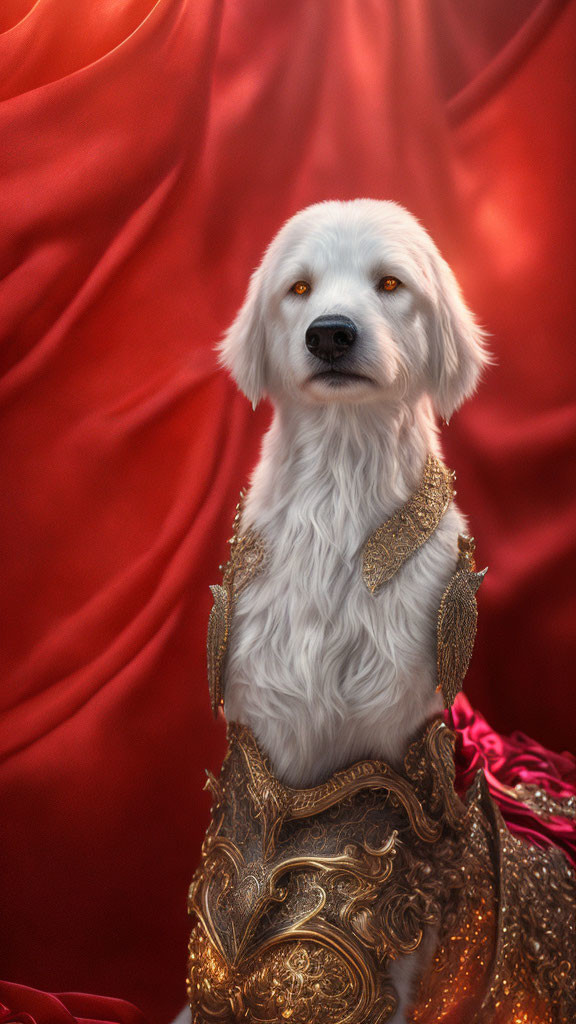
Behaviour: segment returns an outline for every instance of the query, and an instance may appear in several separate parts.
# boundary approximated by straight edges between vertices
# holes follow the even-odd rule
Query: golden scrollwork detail
[[[262,755],[251,731],[244,726],[231,722],[228,732],[229,738],[237,738],[246,764],[250,789],[259,809],[258,813],[273,819],[277,828],[287,819],[307,818],[325,811],[342,800],[344,796],[351,797],[357,792],[371,790],[385,790],[388,794],[392,794],[404,809],[416,833],[425,841],[433,841],[438,837],[440,828],[438,821],[427,815],[422,804],[415,795],[412,787],[405,777],[383,762],[372,760],[358,761],[349,768],[338,771],[327,781],[312,788],[292,788],[281,784],[274,776],[266,759]]]
[[[212,949],[205,934],[199,928],[191,941],[188,993],[192,1005],[202,1004],[202,1023],[231,1024],[239,1020],[263,1024],[281,1024],[284,1020],[296,1024],[360,1024],[368,1012],[374,1011],[374,1021],[378,1024],[388,1019],[396,1006],[395,994],[386,986],[376,995],[363,976],[353,969],[346,958],[328,944],[323,945],[304,939],[291,940],[271,946],[254,957],[248,977],[242,980]]]
[[[488,569],[476,572],[474,559],[475,543],[473,538],[461,536],[457,539],[459,552],[457,567],[446,588],[442,597],[437,620],[437,673],[439,686],[442,692],[445,708],[451,707],[462,686],[472,655],[477,628],[477,613],[476,594]]]
[[[404,564],[432,535],[447,510],[454,495],[454,475],[434,454],[429,454],[426,461],[422,480],[417,491],[370,536],[364,547],[362,563],[362,575],[368,589],[375,593],[398,572]]]
[[[442,720],[438,719],[432,723],[426,732],[410,746],[405,759],[405,768],[408,777],[415,787],[421,801],[443,822],[458,830],[463,827],[465,806],[454,790],[455,774],[454,760],[455,736]],[[425,743],[426,750],[422,749]]]
[[[223,568],[222,585],[215,585],[210,587],[214,602],[209,619],[207,641],[207,666],[209,691],[212,710],[215,718],[219,709],[223,704],[223,677],[226,654],[229,643],[234,606],[238,597],[255,576],[261,571],[265,564],[266,552],[263,538],[251,527],[242,532],[241,527],[245,493],[243,492],[237,505],[230,545],[229,560]]]
[[[390,974],[391,962],[418,949],[432,928],[437,947],[421,979],[410,1019],[415,1024],[431,1024],[451,1017],[456,1006],[470,1024],[506,1024],[527,1019],[532,1024],[567,1024],[576,1018],[574,969],[576,881],[561,852],[536,849],[510,835],[492,802],[480,771],[464,802],[454,794],[453,735],[442,721],[433,721],[411,747],[402,772],[378,761],[359,762],[312,789],[287,788],[275,777],[249,729],[229,725],[229,745],[219,779],[208,780],[215,802],[199,868],[190,890],[189,908],[196,920],[190,943],[189,995],[194,1024],[386,1024],[398,1004]]]
[[[521,783],[517,783],[512,787],[503,787],[505,791],[512,799],[524,804],[535,814],[543,820],[547,821],[555,817],[561,817],[576,820],[576,796],[554,796],[546,791],[542,785]]]

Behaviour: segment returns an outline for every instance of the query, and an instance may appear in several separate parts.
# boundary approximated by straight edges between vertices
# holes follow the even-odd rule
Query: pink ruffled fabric
[[[510,830],[530,842],[541,847],[553,845],[561,848],[576,869],[576,820],[559,814],[544,818],[511,792],[517,784],[536,787],[554,799],[563,801],[576,796],[576,759],[568,752],[556,753],[547,749],[521,732],[516,731],[507,737],[494,731],[479,712],[474,710],[464,695],[460,693],[451,711],[446,713],[446,722],[455,729],[458,737],[456,752],[456,788],[462,795],[472,783],[476,772],[481,767],[484,771],[490,792],[497,803]]]

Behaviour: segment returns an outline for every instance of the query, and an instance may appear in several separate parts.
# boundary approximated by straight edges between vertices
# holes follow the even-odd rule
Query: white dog
[[[225,708],[227,719],[249,725],[281,780],[293,786],[310,786],[358,759],[375,757],[400,764],[411,739],[442,705],[436,687],[436,620],[441,596],[457,564],[457,535],[466,531],[463,519],[453,502],[432,536],[379,593],[370,593],[359,570],[362,549],[369,535],[418,489],[428,453],[440,454],[433,410],[446,420],[474,389],[486,357],[482,333],[464,303],[453,274],[422,226],[403,208],[393,203],[361,199],[350,202],[324,202],[301,211],[282,228],[254,273],[244,305],[221,345],[221,360],[253,404],[268,395],[276,411],[245,501],[243,528],[253,526],[264,539],[267,551],[266,569],[239,595],[225,673]],[[403,962],[393,968],[402,1003],[394,1020],[402,1021],[414,965]]]
[[[435,691],[436,619],[441,596],[457,562],[457,535],[465,531],[464,519],[453,504],[430,539],[378,595],[370,594],[358,571],[362,548],[370,534],[418,488],[428,452],[440,452],[433,408],[445,419],[472,393],[486,358],[482,334],[463,301],[452,272],[421,225],[398,204],[361,199],[350,202],[323,202],[301,211],[280,230],[252,278],[246,301],[221,346],[222,361],[253,404],[268,394],[276,410],[246,499],[243,526],[254,526],[265,539],[269,556],[266,569],[238,599],[225,679],[226,718],[249,725],[283,781],[293,785],[313,785],[334,770],[366,756],[401,762],[411,738],[440,706]],[[319,333],[309,326],[322,317]]]

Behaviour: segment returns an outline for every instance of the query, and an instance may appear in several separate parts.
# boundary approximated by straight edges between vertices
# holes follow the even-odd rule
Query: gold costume
[[[214,804],[200,864],[190,889],[189,908],[197,920],[191,937],[188,987],[193,1024],[386,1024],[398,1004],[388,969],[393,961],[425,945],[424,969],[408,1019],[414,1024],[574,1024],[576,1020],[576,879],[561,851],[537,849],[510,834],[480,772],[463,803],[454,791],[454,734],[437,719],[410,748],[401,771],[377,760],[360,761],[311,789],[288,788],[276,778],[249,729],[232,723],[228,728],[228,749],[218,780],[208,776]],[[452,482],[443,466],[430,456],[419,492],[367,541],[362,569],[367,586],[376,591],[433,532],[452,499]],[[461,538],[459,563],[442,599],[438,621],[438,671],[446,705],[452,704],[468,665],[476,626],[475,594],[483,574],[475,572],[472,542]],[[221,700],[221,677],[235,597],[265,564],[265,547],[250,530],[240,537],[240,510],[222,588],[215,588],[208,643],[210,686],[215,708]],[[398,535],[404,548],[400,555],[390,550]]]

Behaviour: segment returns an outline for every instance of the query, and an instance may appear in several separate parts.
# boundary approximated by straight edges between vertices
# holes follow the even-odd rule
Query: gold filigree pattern
[[[369,1002],[375,996],[370,986],[363,988],[363,978],[352,969],[346,958],[328,945],[320,946],[307,940],[287,941],[278,946],[272,946],[254,958],[250,974],[244,984],[236,982],[236,975],[212,949],[204,933],[199,929],[191,946],[188,991],[191,1004],[202,1001],[203,1016],[195,1019],[216,1024],[232,1024],[239,1020],[263,1024],[282,1024],[285,1020],[295,1024],[359,1024],[372,1009],[375,1013],[372,1019],[379,1024],[388,1019],[396,1004],[393,994],[383,986],[376,1007]]]
[[[243,492],[237,505],[230,545],[229,560],[223,568],[222,585],[210,586],[214,602],[209,618],[207,642],[207,665],[209,690],[212,710],[215,717],[223,703],[223,675],[226,654],[229,642],[234,605],[239,595],[264,566],[266,553],[263,540],[252,527],[241,533],[241,521],[245,495]]]
[[[477,613],[476,594],[488,569],[476,573],[474,557],[475,543],[473,539],[461,535],[458,539],[459,557],[456,571],[449,582],[442,597],[438,615],[437,630],[437,665],[438,683],[443,695],[445,708],[451,707],[462,686],[471,659],[477,628]]]
[[[229,746],[219,780],[208,779],[215,803],[200,866],[190,890],[189,907],[197,920],[190,944],[189,994],[194,1024],[276,1024],[285,1020],[305,1024],[386,1024],[398,1003],[387,971],[391,961],[418,948],[428,927],[437,935],[437,948],[423,978],[409,1019],[415,1024],[460,1020],[476,1024],[509,1024],[525,1020],[531,1024],[567,1024],[576,1019],[573,956],[575,946],[576,888],[574,877],[560,852],[536,849],[510,836],[490,798],[481,772],[463,804],[453,792],[453,735],[442,722],[434,722],[410,749],[403,774],[380,762],[363,762],[333,776],[327,783],[305,791],[282,786],[247,728],[229,726]]]
[[[465,808],[454,789],[455,775],[454,759],[455,735],[442,720],[438,719],[430,724],[424,734],[411,745],[406,755],[405,762],[406,774],[413,785],[424,807],[428,807],[434,816],[457,830],[463,827]]]
[[[222,691],[222,678],[224,661],[229,639],[231,620],[231,603],[229,591],[221,586],[215,585],[210,587],[214,602],[209,616],[207,642],[207,667],[209,691],[212,710],[215,717],[223,702]]]
[[[274,776],[260,751],[251,730],[237,723],[231,723],[228,728],[228,738],[238,742],[244,758],[249,779],[249,789],[264,823],[265,837],[270,831],[269,819],[274,820],[277,829],[287,820],[307,818],[327,810],[342,800],[343,794],[349,797],[363,790],[386,790],[405,811],[414,830],[426,841],[433,841],[439,836],[439,825],[436,820],[428,816],[408,780],[383,762],[371,760],[357,762],[347,769],[340,770],[324,783],[312,788],[294,788],[282,785]],[[447,754],[435,743],[437,733],[449,734],[443,722],[438,722],[431,728],[432,742],[430,746],[431,755],[434,760]]]
[[[576,820],[576,796],[566,797],[549,795],[542,786],[532,784],[518,783],[512,787],[503,787],[504,791],[512,798],[524,804],[539,817],[546,821],[554,817],[564,817],[569,819]]]
[[[554,849],[539,850],[511,834],[492,800],[482,772],[478,772],[468,802],[475,815],[464,856],[468,883],[443,920],[434,957],[422,981],[410,1024],[436,1024],[458,1020],[479,1024],[566,1024],[576,1019],[576,980],[574,970],[574,954],[576,939],[576,879],[561,851]],[[490,863],[490,885],[484,877],[487,852]]]
[[[398,572],[405,563],[429,538],[437,527],[449,506],[454,494],[454,475],[434,455],[428,454],[423,476],[419,489],[400,509],[385,521],[370,537],[364,546],[362,564],[363,579],[369,589],[375,593]]]

